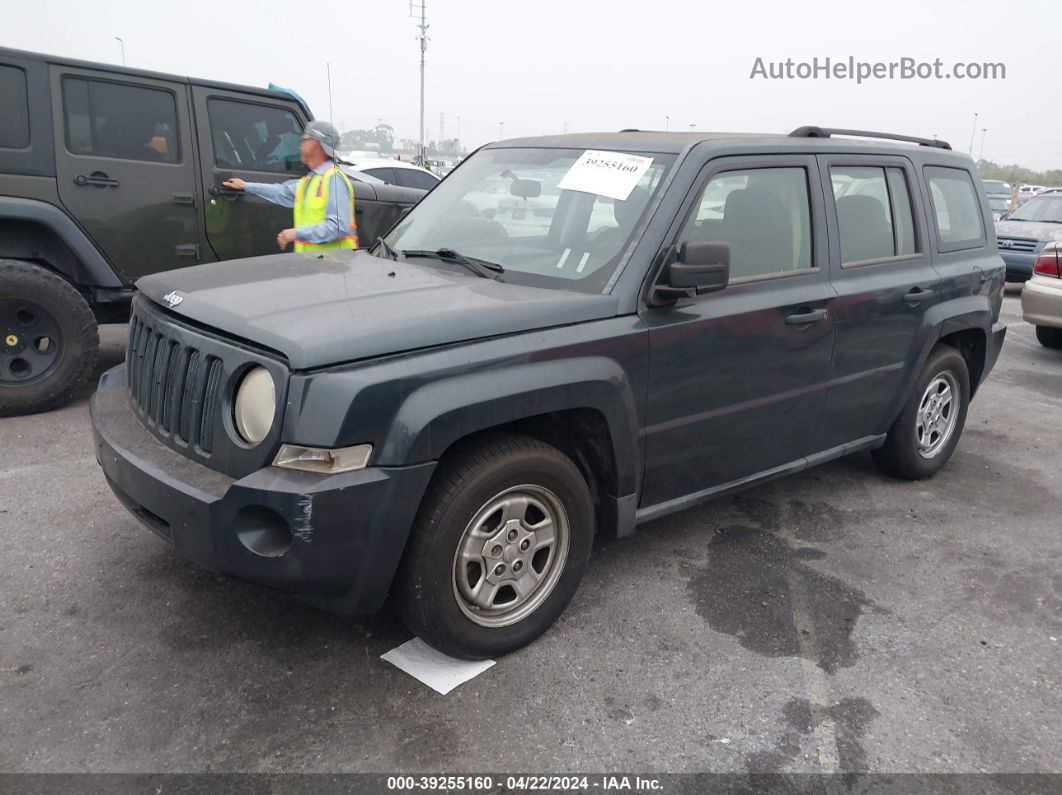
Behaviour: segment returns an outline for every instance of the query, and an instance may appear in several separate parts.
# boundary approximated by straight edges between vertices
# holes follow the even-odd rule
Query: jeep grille
[[[185,346],[162,331],[149,326],[135,314],[130,321],[127,354],[127,379],[131,402],[147,426],[156,428],[163,434],[173,434],[179,442],[197,447],[203,453],[209,455],[212,450],[214,419],[217,409],[223,362],[217,357],[203,354],[193,347]]]

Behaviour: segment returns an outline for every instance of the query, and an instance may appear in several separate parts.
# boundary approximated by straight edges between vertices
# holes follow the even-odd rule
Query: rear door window
[[[386,183],[394,185],[397,184],[397,179],[395,175],[395,169],[387,167],[364,169],[364,173],[382,180]]]
[[[916,253],[917,249],[910,193],[904,172],[901,168],[878,166],[832,166],[830,172],[838,223],[842,265],[897,257]]]
[[[0,148],[22,149],[29,145],[29,116],[26,74],[22,69],[10,66],[0,65],[0,107],[4,108],[0,116]]]
[[[980,207],[970,173],[962,169],[926,165],[923,172],[929,186],[938,236],[938,251],[947,252],[983,247],[986,242]]]
[[[62,80],[63,111],[67,147],[70,153],[132,160],[175,163],[180,161],[180,151],[175,97],[171,92],[148,87],[71,77]]]
[[[424,190],[429,190],[437,184],[438,180],[430,175],[414,169],[407,168],[393,169],[399,185]]]
[[[209,99],[207,105],[215,164],[217,168],[255,170],[286,174],[291,173],[303,174],[305,169],[301,162],[299,148],[302,131],[302,125],[293,113],[284,109],[255,103],[215,99]]]

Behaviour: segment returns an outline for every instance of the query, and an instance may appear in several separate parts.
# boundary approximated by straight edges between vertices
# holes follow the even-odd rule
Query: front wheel
[[[68,403],[83,387],[96,364],[98,349],[97,325],[89,305],[77,290],[60,276],[35,264],[11,260],[0,260],[0,417],[45,411]]]
[[[948,461],[956,447],[964,426],[970,395],[968,368],[962,355],[951,346],[940,345],[929,357],[914,391],[888,433],[885,444],[873,452],[874,459],[881,469],[897,477],[913,480],[931,477]]]
[[[501,656],[532,642],[555,622],[574,594],[590,556],[594,529],[594,510],[587,484],[575,464],[556,448],[532,438],[500,433],[460,452],[443,464],[418,514],[397,582],[396,605],[406,625],[427,643],[452,656],[469,660]]]

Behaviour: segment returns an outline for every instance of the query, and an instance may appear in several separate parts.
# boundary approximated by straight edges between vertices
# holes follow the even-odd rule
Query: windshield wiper
[[[405,257],[421,257],[437,259],[446,262],[452,262],[464,266],[474,273],[485,278],[495,279],[506,270],[499,264],[479,259],[467,257],[449,248],[441,248],[436,250],[404,250],[400,253]]]

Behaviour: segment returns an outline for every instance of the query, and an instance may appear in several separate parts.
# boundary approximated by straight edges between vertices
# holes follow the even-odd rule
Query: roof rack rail
[[[814,126],[801,126],[788,134],[789,137],[817,138],[828,138],[834,135],[843,135],[894,140],[942,149],[951,150],[951,145],[946,141],[935,139],[928,139],[889,133],[851,129],[825,128]]]
[[[637,132],[641,132],[641,130],[637,128],[624,128],[619,131],[620,133]]]

